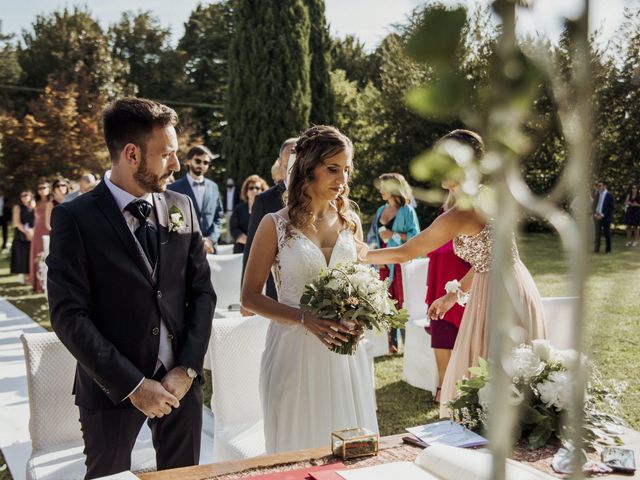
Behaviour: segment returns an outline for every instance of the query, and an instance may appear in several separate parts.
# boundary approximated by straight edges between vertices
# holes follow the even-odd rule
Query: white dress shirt
[[[201,180],[197,181],[192,177],[190,173],[187,173],[187,178],[190,185],[194,193],[197,205],[199,210],[202,211],[203,202],[204,198],[205,191],[204,176]]]
[[[605,189],[599,193],[599,198],[596,209],[596,213],[601,214],[603,213],[603,207],[604,199],[608,190]]]
[[[141,254],[144,260],[148,262],[147,258],[134,233],[139,225],[139,220],[132,215],[129,211],[125,210],[128,204],[135,200],[144,200],[154,206],[153,195],[149,193],[140,197],[136,197],[117,186],[110,181],[110,171],[107,171],[104,177],[105,184],[110,191],[119,209],[123,215]],[[156,362],[155,371],[159,369],[162,364],[168,372],[174,365],[174,357],[168,330],[162,318],[160,324],[160,339],[158,357]],[[157,229],[157,223],[155,215],[155,209],[152,209],[149,220]],[[129,397],[143,383],[144,376],[139,383],[129,395],[125,399]],[[154,270],[154,266],[150,266],[150,270]]]
[[[232,212],[234,207],[234,201],[235,191],[236,187],[234,186],[232,187],[227,187],[226,194],[226,211],[228,212]]]

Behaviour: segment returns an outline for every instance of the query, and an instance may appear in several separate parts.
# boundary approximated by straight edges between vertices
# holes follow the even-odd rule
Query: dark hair
[[[44,197],[44,201],[50,201],[52,197],[51,190],[51,186],[49,182],[45,179],[43,178],[37,182],[36,187],[37,185],[36,192],[36,201],[39,202],[43,200],[40,193],[39,192],[40,188],[38,187],[42,186],[48,188],[50,193],[48,194]]]
[[[62,177],[58,177],[53,181],[51,191],[52,189],[52,191],[64,185],[68,188],[69,188],[69,184],[68,180]]]
[[[198,145],[191,147],[188,151],[186,157],[187,160],[191,160],[193,157],[203,155],[205,154],[209,156],[210,159],[213,159],[213,155],[212,153],[206,146],[202,145]]]
[[[144,151],[149,136],[156,127],[176,126],[178,122],[178,115],[173,109],[157,102],[143,98],[127,97],[113,102],[107,106],[103,112],[103,128],[105,140],[112,162],[116,162],[124,146],[130,143],[140,147]]]
[[[301,230],[315,223],[315,217],[310,208],[311,198],[308,191],[314,179],[313,170],[325,160],[341,152],[348,151],[351,157],[353,153],[353,146],[350,139],[333,126],[318,125],[310,128],[299,137],[295,146],[296,160],[292,169],[288,188],[286,194],[290,222],[287,226],[287,235],[291,236],[291,226]],[[346,185],[335,200],[337,212],[344,225],[355,232],[356,225],[352,217],[352,204],[348,197],[350,187]]]
[[[474,152],[474,156],[476,160],[480,160],[484,156],[485,150],[484,143],[481,136],[475,132],[464,129],[456,129],[447,134],[440,139],[439,142],[447,140],[454,140],[472,148]]]

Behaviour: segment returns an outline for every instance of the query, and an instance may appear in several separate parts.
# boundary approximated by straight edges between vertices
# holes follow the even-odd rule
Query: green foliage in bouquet
[[[601,445],[620,445],[619,427],[624,422],[617,416],[618,402],[625,385],[606,384],[599,372],[584,357],[579,358],[575,350],[556,350],[545,340],[533,340],[533,346],[522,345],[514,349],[511,356],[512,380],[509,393],[511,404],[519,409],[519,438],[526,438],[529,448],[533,450],[543,447],[551,438],[556,438],[566,445],[571,436],[566,420],[574,382],[573,369],[578,368],[590,368],[591,375],[585,391],[583,426],[585,434],[584,443],[592,448]],[[474,431],[488,430],[488,412],[490,383],[491,379],[487,362],[481,358],[478,366],[469,369],[472,378],[464,378],[457,383],[458,396],[447,404],[453,420]]]
[[[402,328],[408,319],[408,314],[406,310],[396,308],[395,301],[389,298],[387,282],[380,280],[376,271],[371,267],[361,264],[349,263],[322,270],[315,281],[306,285],[300,301],[301,307],[309,311],[318,317],[347,325],[352,325],[356,324],[370,330],[386,331],[390,328]],[[349,340],[338,347],[332,347],[331,350],[337,353],[350,355],[355,353],[358,340],[355,336],[349,334]]]

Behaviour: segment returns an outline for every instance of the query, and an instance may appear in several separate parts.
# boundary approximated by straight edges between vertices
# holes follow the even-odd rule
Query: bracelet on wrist
[[[456,303],[464,307],[467,303],[469,299],[469,293],[462,291],[461,283],[456,279],[450,281],[445,284],[445,290],[448,294],[451,293],[456,293]]]

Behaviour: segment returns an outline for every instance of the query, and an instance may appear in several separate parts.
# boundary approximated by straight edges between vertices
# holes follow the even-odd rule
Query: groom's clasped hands
[[[180,401],[188,391],[193,381],[186,373],[183,368],[175,367],[165,375],[160,382],[149,378],[145,378],[140,386],[130,396],[131,403],[146,416],[150,418],[160,418],[171,413],[172,409],[180,407]]]

